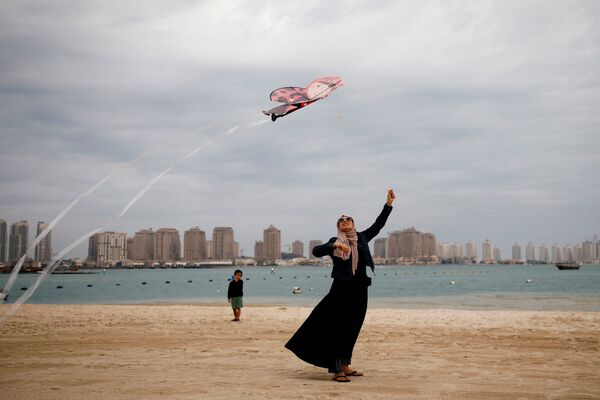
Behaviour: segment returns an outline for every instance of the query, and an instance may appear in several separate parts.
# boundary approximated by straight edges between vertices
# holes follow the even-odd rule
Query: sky
[[[254,242],[271,223],[282,231],[283,251],[293,241],[335,237],[335,222],[342,212],[354,216],[358,230],[367,228],[380,211],[390,187],[398,197],[382,235],[411,226],[435,234],[439,241],[461,242],[491,240],[507,257],[514,242],[578,244],[600,231],[600,2],[594,1],[318,1],[286,2],[252,1],[40,2],[3,0],[0,12],[0,217],[9,223],[28,219],[32,241],[37,221],[50,221],[78,196],[125,163],[149,152],[144,159],[126,166],[91,195],[82,199],[51,233],[54,252],[115,216],[159,173],[197,147],[201,150],[171,169],[119,219],[105,229],[132,234],[142,228],[174,227],[182,231],[197,225],[210,236],[214,226],[231,226],[245,255],[253,255]],[[341,75],[347,84],[325,100],[271,123],[260,111],[273,107],[268,96],[273,89],[284,86],[304,86],[318,76]],[[86,256],[86,241],[70,255]],[[222,135],[235,126],[241,127],[229,136]]]

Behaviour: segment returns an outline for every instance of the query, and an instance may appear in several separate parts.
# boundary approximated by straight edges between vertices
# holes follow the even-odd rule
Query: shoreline
[[[42,398],[47,399],[232,399],[326,399],[331,398],[364,399],[507,399],[525,398],[529,399],[600,398],[600,336],[600,313],[563,311],[496,311],[381,309],[369,309],[354,352],[353,365],[367,375],[345,385],[332,382],[326,370],[301,362],[283,346],[311,311],[310,307],[265,306],[255,305],[243,309],[241,323],[232,323],[229,304],[47,305],[26,304],[9,320],[0,326],[0,386],[7,398],[20,399]],[[2,304],[0,312],[10,306]]]

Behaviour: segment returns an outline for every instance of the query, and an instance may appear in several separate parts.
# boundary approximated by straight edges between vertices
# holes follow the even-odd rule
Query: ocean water
[[[370,307],[547,310],[600,311],[600,265],[585,265],[575,271],[561,271],[552,265],[507,266],[503,265],[439,265],[435,266],[377,266],[369,292]],[[150,303],[199,303],[226,304],[227,282],[235,267],[202,269],[168,269],[108,270],[104,273],[69,275],[51,275],[36,291],[28,303],[63,304],[127,304]],[[270,267],[244,267],[244,300],[246,306],[258,305],[315,306],[331,287],[330,268],[318,267],[276,267],[273,274]],[[9,295],[7,303],[14,302],[38,276],[37,274],[21,274]],[[4,274],[0,276],[0,287],[6,282],[8,275]],[[293,287],[301,287],[302,294],[292,294]]]

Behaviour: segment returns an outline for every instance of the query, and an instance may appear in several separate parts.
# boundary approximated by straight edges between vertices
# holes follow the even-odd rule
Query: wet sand
[[[310,312],[310,308],[245,307],[240,324],[231,322],[231,311],[227,306],[187,305],[25,305],[12,319],[0,326],[0,392],[5,399],[393,399],[600,399],[600,312],[422,310],[370,309],[354,353],[353,364],[367,375],[345,384],[332,382],[325,370],[303,363],[282,346]],[[0,309],[2,314],[9,309],[4,304]]]

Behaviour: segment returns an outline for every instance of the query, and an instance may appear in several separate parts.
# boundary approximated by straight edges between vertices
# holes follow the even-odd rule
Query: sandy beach
[[[0,327],[0,385],[3,399],[328,399],[585,399],[600,398],[600,313],[576,312],[427,310],[370,309],[354,354],[353,365],[366,373],[346,384],[332,382],[325,370],[303,363],[282,346],[309,313],[310,308],[245,307],[240,324],[232,322],[228,306],[186,305],[26,305],[9,321]],[[9,307],[3,304],[0,310],[3,314]]]

